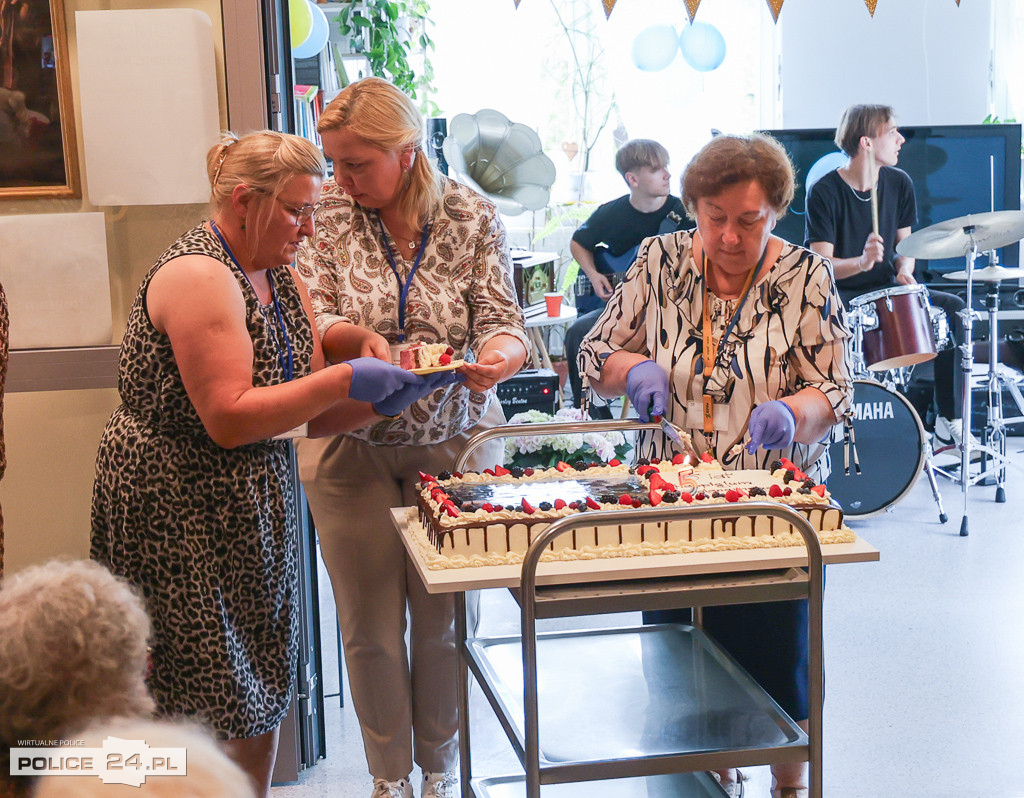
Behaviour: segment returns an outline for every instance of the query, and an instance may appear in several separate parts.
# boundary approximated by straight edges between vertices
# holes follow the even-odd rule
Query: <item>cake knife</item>
[[[694,460],[699,459],[690,441],[689,433],[669,421],[663,416],[655,416],[654,420],[660,423],[663,433],[681,449],[683,454],[691,456]]]

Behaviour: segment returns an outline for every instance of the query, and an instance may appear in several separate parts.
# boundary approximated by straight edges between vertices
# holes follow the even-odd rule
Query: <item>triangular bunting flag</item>
[[[685,0],[685,3],[691,24],[694,20],[701,0]]]
[[[877,0],[865,0],[865,3],[872,17],[873,17],[877,3]]]
[[[781,11],[784,0],[766,0],[769,8],[773,16],[774,21],[777,23],[779,15]]]
[[[514,0],[514,2],[516,9],[518,9],[520,2],[520,0]]]
[[[606,19],[609,18],[612,11],[614,7],[616,0],[602,0],[606,16]]]

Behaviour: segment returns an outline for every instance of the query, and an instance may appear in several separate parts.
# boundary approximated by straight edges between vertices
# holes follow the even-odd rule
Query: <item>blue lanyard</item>
[[[277,344],[275,335],[275,342],[278,356],[287,381],[292,381],[294,374],[293,352],[287,329],[285,325],[272,274],[269,270],[267,276],[276,315],[284,344],[284,352],[281,346]],[[210,226],[235,266],[243,275],[255,295],[256,292],[251,280],[240,265],[215,222],[211,218]],[[270,327],[270,322],[257,295],[257,302],[266,324]]]
[[[398,309],[399,342],[403,342],[405,338],[405,309],[408,293],[415,273],[420,265],[424,253],[429,232],[429,224],[424,225],[419,247],[414,264],[404,284],[399,274],[397,265],[388,242],[387,234],[382,221],[378,215],[378,220],[384,250],[400,288],[400,293]]]

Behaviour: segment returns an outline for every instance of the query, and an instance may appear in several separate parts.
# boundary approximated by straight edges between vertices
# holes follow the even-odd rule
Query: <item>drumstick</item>
[[[872,230],[874,234],[879,235],[878,203],[877,186],[878,178],[874,160],[873,150],[869,149],[867,151],[870,170],[873,182],[870,188],[872,221]]]

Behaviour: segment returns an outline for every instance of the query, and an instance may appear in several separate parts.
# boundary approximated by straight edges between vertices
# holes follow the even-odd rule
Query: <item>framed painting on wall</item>
[[[0,199],[80,197],[77,151],[63,0],[0,0]]]

